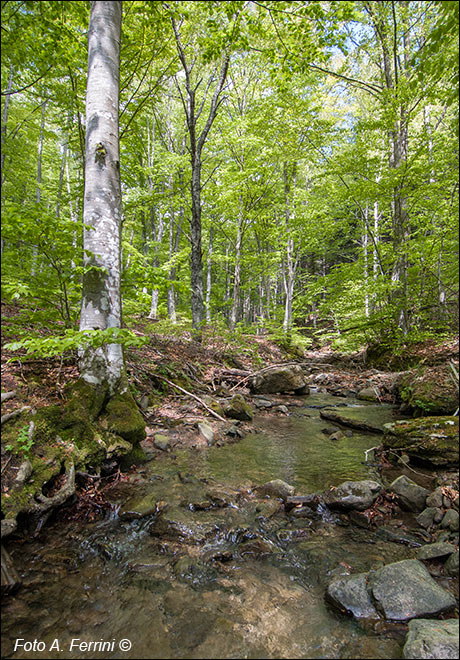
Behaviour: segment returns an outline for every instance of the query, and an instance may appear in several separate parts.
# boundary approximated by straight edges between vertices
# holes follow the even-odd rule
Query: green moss
[[[140,465],[145,463],[148,459],[145,453],[141,447],[138,445],[133,447],[131,451],[125,455],[120,457],[120,466],[122,470],[126,470],[133,465]]]
[[[384,425],[385,430],[384,447],[404,451],[410,456],[435,465],[458,465],[458,443],[459,421],[458,416],[433,416],[407,420],[402,420]]]
[[[119,436],[135,445],[140,443],[146,437],[144,420],[138,409],[135,400],[129,392],[121,394],[117,394],[110,399],[106,407],[106,412],[101,422],[101,424],[106,430]]]
[[[108,397],[108,385],[103,385],[96,387],[88,383],[82,379],[78,380],[67,388],[65,393],[68,400],[65,406],[64,413],[65,421],[71,424],[75,421],[83,420],[95,421],[100,414]]]

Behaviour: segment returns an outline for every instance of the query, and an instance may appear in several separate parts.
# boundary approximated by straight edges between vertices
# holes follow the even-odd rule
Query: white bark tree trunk
[[[83,235],[85,272],[83,278],[83,292],[80,323],[80,330],[121,328],[120,267],[120,241],[121,203],[118,112],[119,106],[119,66],[122,1],[92,1],[88,37],[88,70],[86,104],[85,188],[83,218],[85,227]],[[90,347],[80,353],[79,367],[82,379],[96,386],[107,384],[111,395],[116,391],[123,373],[123,354],[121,345],[112,342],[97,349]]]

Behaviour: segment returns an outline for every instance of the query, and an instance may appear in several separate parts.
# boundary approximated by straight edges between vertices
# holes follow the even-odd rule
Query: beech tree
[[[80,331],[121,327],[120,268],[120,239],[121,203],[119,148],[119,68],[122,8],[122,1],[92,1],[88,38],[88,70],[86,104],[85,188],[83,212],[84,230],[83,236],[84,267]],[[89,347],[81,351],[79,363],[81,378],[92,385],[108,384],[109,390],[113,395],[119,385],[123,370],[123,357],[122,346],[117,343],[109,343],[97,348]]]

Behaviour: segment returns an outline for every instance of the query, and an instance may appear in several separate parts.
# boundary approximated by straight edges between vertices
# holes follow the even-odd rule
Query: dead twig
[[[1,403],[3,403],[16,396],[16,391],[8,391],[10,392],[1,393]]]

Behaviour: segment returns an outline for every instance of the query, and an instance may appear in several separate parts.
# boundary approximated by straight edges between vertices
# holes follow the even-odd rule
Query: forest
[[[458,194],[459,2],[447,0],[124,0],[3,0],[1,21],[2,515],[2,593],[10,622],[3,638],[10,658],[55,657],[121,657],[111,644],[129,641],[128,657],[164,658],[415,657],[459,657],[451,637],[458,629],[458,447],[458,357],[459,279]],[[424,583],[424,593],[395,594],[388,585]],[[310,631],[298,628],[298,617],[318,618]],[[75,605],[82,588],[88,597],[88,607]],[[46,606],[44,617],[34,616],[39,602]],[[159,622],[150,627],[146,610]]]

